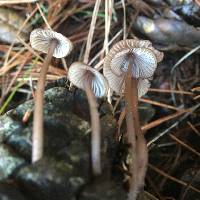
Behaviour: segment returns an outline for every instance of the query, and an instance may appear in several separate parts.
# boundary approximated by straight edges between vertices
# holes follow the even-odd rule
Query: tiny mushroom
[[[35,98],[34,116],[33,123],[33,133],[32,140],[33,144],[32,149],[32,162],[34,162],[40,159],[43,155],[43,100],[44,102],[43,97],[47,72],[51,61],[52,57],[61,58],[62,58],[68,55],[71,51],[73,47],[73,46],[70,40],[61,34],[50,30],[36,29],[31,32],[30,39],[31,46],[35,49],[44,53],[47,53],[43,66],[41,69],[36,91]]]
[[[91,125],[92,129],[91,142],[91,150],[92,170],[94,175],[98,175],[101,173],[100,148],[101,144],[100,133],[100,123],[99,116],[97,108],[97,104],[95,96],[99,98],[107,95],[108,88],[108,84],[107,81],[102,74],[95,69],[83,63],[79,62],[74,62],[70,67],[68,73],[68,77],[71,82],[77,87],[84,90],[86,93],[88,100],[89,105],[90,107]]]
[[[151,42],[146,40],[128,39],[127,40],[123,40],[115,44],[111,49],[105,58],[103,72],[109,83],[110,88],[114,91],[119,94],[124,91],[125,87],[125,76],[128,69],[129,61],[128,56],[130,55],[134,57],[133,62],[131,69],[131,73],[132,77],[137,79],[138,83],[138,96],[140,97],[144,95],[148,90],[150,84],[148,79],[152,77],[157,66],[157,63],[163,59],[163,54],[154,48],[152,46]]]
[[[148,152],[145,139],[142,132],[139,120],[138,107],[138,98],[145,94],[150,86],[150,82],[149,81],[152,77],[157,66],[157,63],[163,59],[163,53],[160,52],[153,47],[150,41],[134,39],[129,39],[120,41],[114,45],[106,56],[104,60],[104,65],[103,72],[109,83],[109,87],[118,94],[124,94],[125,98],[126,121],[127,127],[127,135],[128,141],[131,146],[130,154],[131,156],[130,171],[132,175],[130,179],[130,189],[128,199],[132,200],[136,199],[139,189],[143,187],[147,167],[148,159]]]

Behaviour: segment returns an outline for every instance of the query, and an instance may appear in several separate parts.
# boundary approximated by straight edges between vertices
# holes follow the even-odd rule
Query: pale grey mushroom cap
[[[124,93],[125,89],[125,85],[124,80],[125,80],[125,76],[122,78],[112,73],[111,72],[107,78],[109,85],[110,88],[118,94],[120,95]],[[144,79],[140,78],[136,80],[138,80],[138,86],[137,84],[138,92],[138,98],[142,97],[144,95],[148,92],[148,88],[149,89],[151,84],[150,83],[149,79]]]
[[[62,58],[68,55],[71,51],[73,47],[72,42],[67,38],[61,34],[51,30],[36,29],[32,31],[30,35],[30,40],[31,46],[35,49],[44,53],[48,53],[49,48],[52,41],[52,40],[56,40],[58,43],[54,51],[53,56],[57,58]]]
[[[108,89],[108,83],[107,81],[101,73],[95,69],[83,63],[79,62],[74,62],[70,67],[68,73],[68,77],[71,82],[77,87],[81,89],[85,90],[85,81],[90,81],[91,83],[91,87],[96,97],[100,97],[99,98],[107,95]],[[91,80],[87,80],[90,79],[91,77]]]
[[[109,83],[109,87],[114,91],[119,94],[124,92],[124,86],[125,88],[124,82],[126,73],[128,69],[128,55],[132,54],[134,57],[134,63],[131,70],[132,74],[134,78],[138,79],[138,96],[140,97],[145,94],[150,86],[149,80],[148,79],[152,77],[157,66],[157,63],[163,59],[163,53],[158,51],[152,46],[151,42],[146,40],[129,39],[125,40],[119,42],[114,45],[106,56],[104,61],[104,65],[103,72]]]

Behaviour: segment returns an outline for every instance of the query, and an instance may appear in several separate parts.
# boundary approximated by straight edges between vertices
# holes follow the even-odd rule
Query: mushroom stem
[[[126,116],[127,132],[128,142],[130,143],[131,147],[130,153],[131,157],[130,171],[132,175],[131,174],[130,184],[130,188],[129,199],[133,199],[132,200],[136,199],[137,193],[137,168],[136,145],[136,135],[137,129],[136,131],[136,126],[134,126],[134,116],[132,111],[136,108],[132,108],[133,104],[132,101],[133,97],[132,96],[133,94],[132,89],[133,91],[132,84],[132,75],[131,71],[133,63],[134,62],[132,57],[130,55],[129,57],[129,62],[128,71],[125,78],[125,102]]]
[[[148,151],[146,141],[142,132],[140,124],[138,108],[138,92],[137,86],[138,82],[136,78],[131,78],[132,92],[131,98],[133,99],[131,101],[132,105],[133,123],[135,128],[137,140],[136,141],[136,150],[137,168],[137,186],[138,190],[142,189],[144,185],[144,182],[147,168],[148,160]]]
[[[101,174],[101,157],[100,148],[101,144],[100,131],[100,124],[99,115],[97,107],[97,102],[94,94],[91,87],[91,84],[88,80],[85,85],[85,91],[87,96],[90,109],[91,125],[92,132],[91,137],[91,152],[92,168],[93,174],[96,176]]]
[[[128,140],[131,144],[131,149],[132,163],[130,168],[132,175],[130,183],[130,187],[129,198],[131,200],[136,199],[137,195],[139,191],[143,186],[144,184],[144,180],[146,172],[148,159],[148,152],[146,142],[141,130],[140,121],[139,123],[138,102],[138,91],[137,87],[138,83],[137,79],[132,77],[132,73],[131,70],[134,63],[134,57],[130,55],[129,57],[128,55],[129,63],[127,76],[125,80],[125,91],[126,109],[127,113],[126,116],[127,126]],[[137,141],[136,139],[137,136]]]
[[[49,48],[49,50],[44,62],[43,67],[42,66],[37,86],[37,87],[35,95],[35,104],[33,120],[33,126],[32,145],[32,162],[35,162],[41,158],[42,158],[43,154],[43,128],[43,103],[44,99],[43,98],[45,86],[46,75],[55,49],[57,45],[57,40],[52,40],[52,42]]]

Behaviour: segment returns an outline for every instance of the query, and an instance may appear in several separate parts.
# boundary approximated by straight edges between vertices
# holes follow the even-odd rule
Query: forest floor
[[[70,85],[66,78],[69,66],[76,61],[85,61],[102,73],[104,58],[108,51],[116,42],[126,38],[136,38],[151,41],[154,47],[164,53],[164,60],[159,63],[153,78],[148,93],[139,100],[140,104],[142,126],[149,150],[149,160],[148,169],[145,181],[145,190],[149,195],[148,199],[156,199],[167,200],[171,199],[184,200],[200,200],[200,94],[200,1],[158,0],[82,0],[41,0],[37,3],[22,3],[17,4],[1,3],[6,1],[0,0],[0,108],[0,115],[5,116],[7,112],[34,98],[35,88],[44,59],[44,54],[36,51],[30,46],[29,37],[31,30],[38,28],[46,28],[50,26],[53,30],[61,33],[67,37],[73,42],[74,48],[70,54],[64,60],[53,58],[47,76],[47,88],[52,88],[52,85],[61,86],[57,83],[62,79],[67,91]],[[112,105],[105,108],[111,110],[112,116],[119,128],[122,109],[119,105],[114,109],[115,104],[121,98],[117,95],[112,98]],[[113,141],[119,143],[124,132],[123,127],[113,137]],[[27,109],[22,119],[31,118],[33,110]],[[99,2],[100,6],[97,12],[93,12],[94,6]],[[126,177],[122,177],[122,182],[126,191]],[[90,26],[96,16],[96,23]],[[87,46],[89,41],[91,40],[91,45]],[[107,101],[103,99],[101,104]],[[124,167],[121,171],[127,170]]]

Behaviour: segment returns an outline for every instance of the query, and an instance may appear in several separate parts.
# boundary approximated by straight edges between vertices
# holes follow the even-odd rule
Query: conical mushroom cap
[[[70,40],[61,34],[51,30],[36,29],[32,31],[30,35],[30,40],[31,46],[35,49],[44,53],[48,53],[49,48],[52,41],[52,40],[56,40],[58,42],[57,46],[54,51],[53,56],[57,58],[61,58],[67,56],[71,51],[73,47],[73,46]]]
[[[138,79],[138,95],[139,97],[145,94],[144,91],[148,92],[147,91],[150,85],[149,81],[148,79],[153,76],[155,70],[158,62],[160,62],[163,58],[163,53],[160,52],[152,47],[151,41],[142,40],[131,39],[125,40],[119,42],[112,47],[110,51],[105,58],[103,72],[109,83],[110,88],[119,94],[124,91],[124,85],[125,75],[128,70],[129,61],[128,59],[128,55],[133,55],[134,59],[133,65],[131,71],[134,78]],[[141,86],[143,82],[144,86]]]
[[[71,82],[77,87],[81,89],[85,90],[85,84],[87,81],[91,82],[91,86],[94,93],[96,97],[100,97],[99,98],[107,95],[108,89],[108,85],[107,81],[102,74],[95,69],[83,63],[79,62],[74,62],[70,67],[68,73],[68,77]]]

